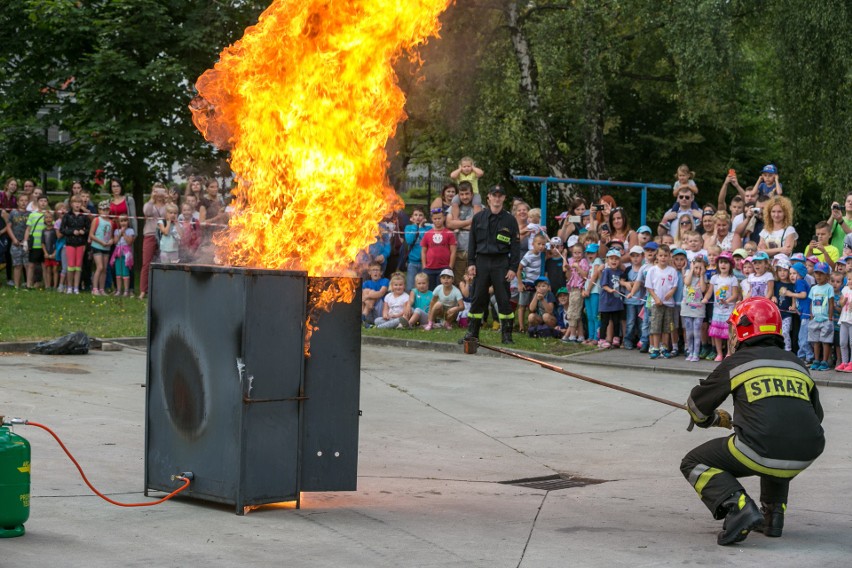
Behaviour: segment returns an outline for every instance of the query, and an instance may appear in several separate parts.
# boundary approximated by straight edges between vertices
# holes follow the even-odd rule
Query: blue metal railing
[[[642,189],[641,200],[640,225],[646,225],[647,207],[647,193],[648,189],[660,189],[671,190],[672,186],[670,185],[635,182],[628,182],[601,180],[543,177],[526,176],[513,176],[513,179],[517,182],[541,183],[540,204],[542,222],[545,223],[547,218],[547,194],[549,184],[556,183],[608,187]]]

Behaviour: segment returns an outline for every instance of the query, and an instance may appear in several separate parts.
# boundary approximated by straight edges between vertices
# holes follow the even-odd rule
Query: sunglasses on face
[[[680,200],[685,200],[690,199],[693,197],[690,195],[679,195],[678,198]]]
[[[690,225],[692,224],[691,221],[682,221],[681,220],[680,225]]]

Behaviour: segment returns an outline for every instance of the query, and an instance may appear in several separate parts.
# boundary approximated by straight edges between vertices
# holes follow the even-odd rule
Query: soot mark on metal
[[[206,422],[207,413],[204,380],[199,363],[194,351],[181,334],[172,333],[165,343],[165,352],[162,362],[163,392],[170,419],[178,430],[189,439],[197,438],[201,433]]]

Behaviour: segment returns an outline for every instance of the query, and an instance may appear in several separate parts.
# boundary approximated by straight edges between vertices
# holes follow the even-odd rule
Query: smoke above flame
[[[191,106],[194,123],[210,142],[231,152],[230,163],[238,184],[229,230],[218,239],[220,258],[232,265],[307,271],[310,276],[341,276],[349,274],[358,253],[375,242],[381,217],[402,205],[386,180],[387,159],[385,145],[404,116],[405,98],[397,83],[392,63],[439,30],[438,17],[451,0],[277,0],[261,16],[257,25],[247,29],[243,38],[221,52],[220,60],[197,80],[198,97]],[[354,295],[354,290],[341,290],[341,296]]]

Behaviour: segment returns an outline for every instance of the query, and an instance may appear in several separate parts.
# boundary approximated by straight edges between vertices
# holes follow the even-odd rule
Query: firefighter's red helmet
[[[737,304],[728,321],[734,328],[738,342],[751,338],[764,335],[782,335],[782,320],[779,308],[771,301],[764,297],[751,297]]]

